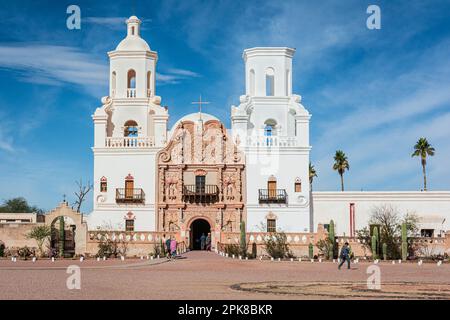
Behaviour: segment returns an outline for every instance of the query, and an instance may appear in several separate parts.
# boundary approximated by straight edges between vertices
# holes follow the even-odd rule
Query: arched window
[[[137,122],[133,120],[130,120],[126,122],[124,126],[124,136],[127,137],[137,137],[138,135],[138,126]]]
[[[274,92],[275,88],[274,83],[274,75],[275,73],[273,68],[267,68],[266,71],[266,96],[274,96]]]
[[[250,92],[250,96],[254,96],[255,94],[255,71],[252,69],[251,69],[249,74],[249,78],[250,84],[249,82],[250,88],[249,86]]]
[[[274,119],[269,119],[265,121],[264,126],[264,135],[267,136],[271,136],[276,135],[276,130],[275,130],[277,123]]]
[[[134,35],[135,35],[135,28],[133,25],[131,28],[131,34]]]
[[[147,74],[147,97],[150,97],[151,95],[151,71],[148,71]]]
[[[135,70],[131,69],[128,71],[127,80],[127,88],[130,89],[135,89],[136,87],[136,74]]]
[[[299,178],[298,177],[295,181],[295,183],[294,188],[295,192],[302,192],[301,179]]]
[[[100,192],[107,192],[107,178],[103,176],[100,181]]]
[[[116,89],[116,72],[114,71],[112,72],[111,81],[111,88],[112,96],[114,97]]]

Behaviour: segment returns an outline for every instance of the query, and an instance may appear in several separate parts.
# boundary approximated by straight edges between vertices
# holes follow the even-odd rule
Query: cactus
[[[59,218],[60,225],[59,223],[59,240],[58,244],[59,248],[59,255],[62,259],[64,255],[65,231],[64,230],[65,227],[64,218],[65,217],[61,216]]]
[[[244,255],[244,258],[247,254],[247,250],[246,235],[246,230],[245,223],[243,220],[240,225],[240,250],[243,257]]]
[[[379,236],[378,227],[375,226],[373,229],[372,242],[372,252],[374,259],[376,259],[378,258],[379,246]]]
[[[383,260],[387,260],[387,244],[385,243],[383,243],[382,246]]]
[[[408,253],[407,240],[407,227],[406,223],[402,223],[402,239],[401,248],[402,260],[405,261],[406,261]]]
[[[329,231],[328,236],[331,244],[330,251],[328,254],[329,259],[333,259],[335,255],[335,229],[334,222],[335,221],[331,220],[329,226]]]
[[[309,258],[312,259],[313,259],[314,255],[314,251],[313,253],[314,247],[312,243],[310,243],[309,246]]]
[[[372,237],[371,248],[372,246],[372,254],[373,260],[377,259],[377,238],[374,234]]]
[[[252,257],[254,260],[257,256],[257,247],[256,242],[253,242],[252,245]]]

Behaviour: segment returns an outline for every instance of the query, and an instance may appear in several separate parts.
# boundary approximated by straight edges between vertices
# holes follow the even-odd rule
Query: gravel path
[[[337,265],[330,262],[316,263],[304,262],[242,261],[225,258],[210,252],[199,252],[195,251],[184,254],[182,259],[171,261],[164,259],[149,260],[129,259],[124,261],[116,260],[99,261],[87,260],[82,263],[78,260],[50,261],[19,261],[15,263],[7,260],[0,260],[0,299],[152,299],[299,299],[318,298],[313,295],[290,295],[234,290],[231,286],[243,283],[256,282],[289,282],[293,283],[312,282],[343,282],[366,283],[368,276],[366,272],[369,263],[354,264],[351,270],[337,270]],[[434,264],[425,264],[421,266],[411,263],[398,264],[380,263],[382,283],[407,282],[436,284],[444,290],[450,290],[450,265],[446,263],[438,267]],[[66,272],[68,265],[79,265],[81,272],[81,290],[67,290],[66,280],[71,275]]]

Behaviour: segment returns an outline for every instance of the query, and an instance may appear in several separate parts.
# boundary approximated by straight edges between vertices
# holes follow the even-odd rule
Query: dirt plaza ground
[[[330,262],[317,262],[240,260],[223,257],[214,253],[194,251],[183,255],[182,259],[171,261],[165,259],[145,260],[136,259],[99,261],[93,260],[62,260],[53,262],[46,260],[13,262],[9,260],[0,260],[0,300],[15,299],[179,299],[205,300],[210,299],[359,299],[450,299],[450,264],[445,263],[438,267],[435,263],[425,263],[420,266],[416,263],[393,264],[386,262],[379,262],[381,274],[381,290],[368,290],[367,285],[367,267],[371,265],[368,261],[353,265],[351,269],[337,270],[337,264]],[[80,265],[81,289],[68,290],[66,283],[69,276],[66,269],[70,265]]]

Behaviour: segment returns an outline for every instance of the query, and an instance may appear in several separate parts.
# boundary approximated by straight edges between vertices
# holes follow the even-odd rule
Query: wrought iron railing
[[[259,203],[282,203],[286,204],[287,202],[287,194],[285,189],[259,189]]]
[[[218,200],[218,189],[217,185],[184,185],[183,190],[183,197],[185,201],[192,202],[202,202],[200,203],[214,202]]]
[[[144,189],[138,188],[117,188],[116,191],[116,202],[119,203],[144,203],[145,199],[145,194],[143,190]]]

